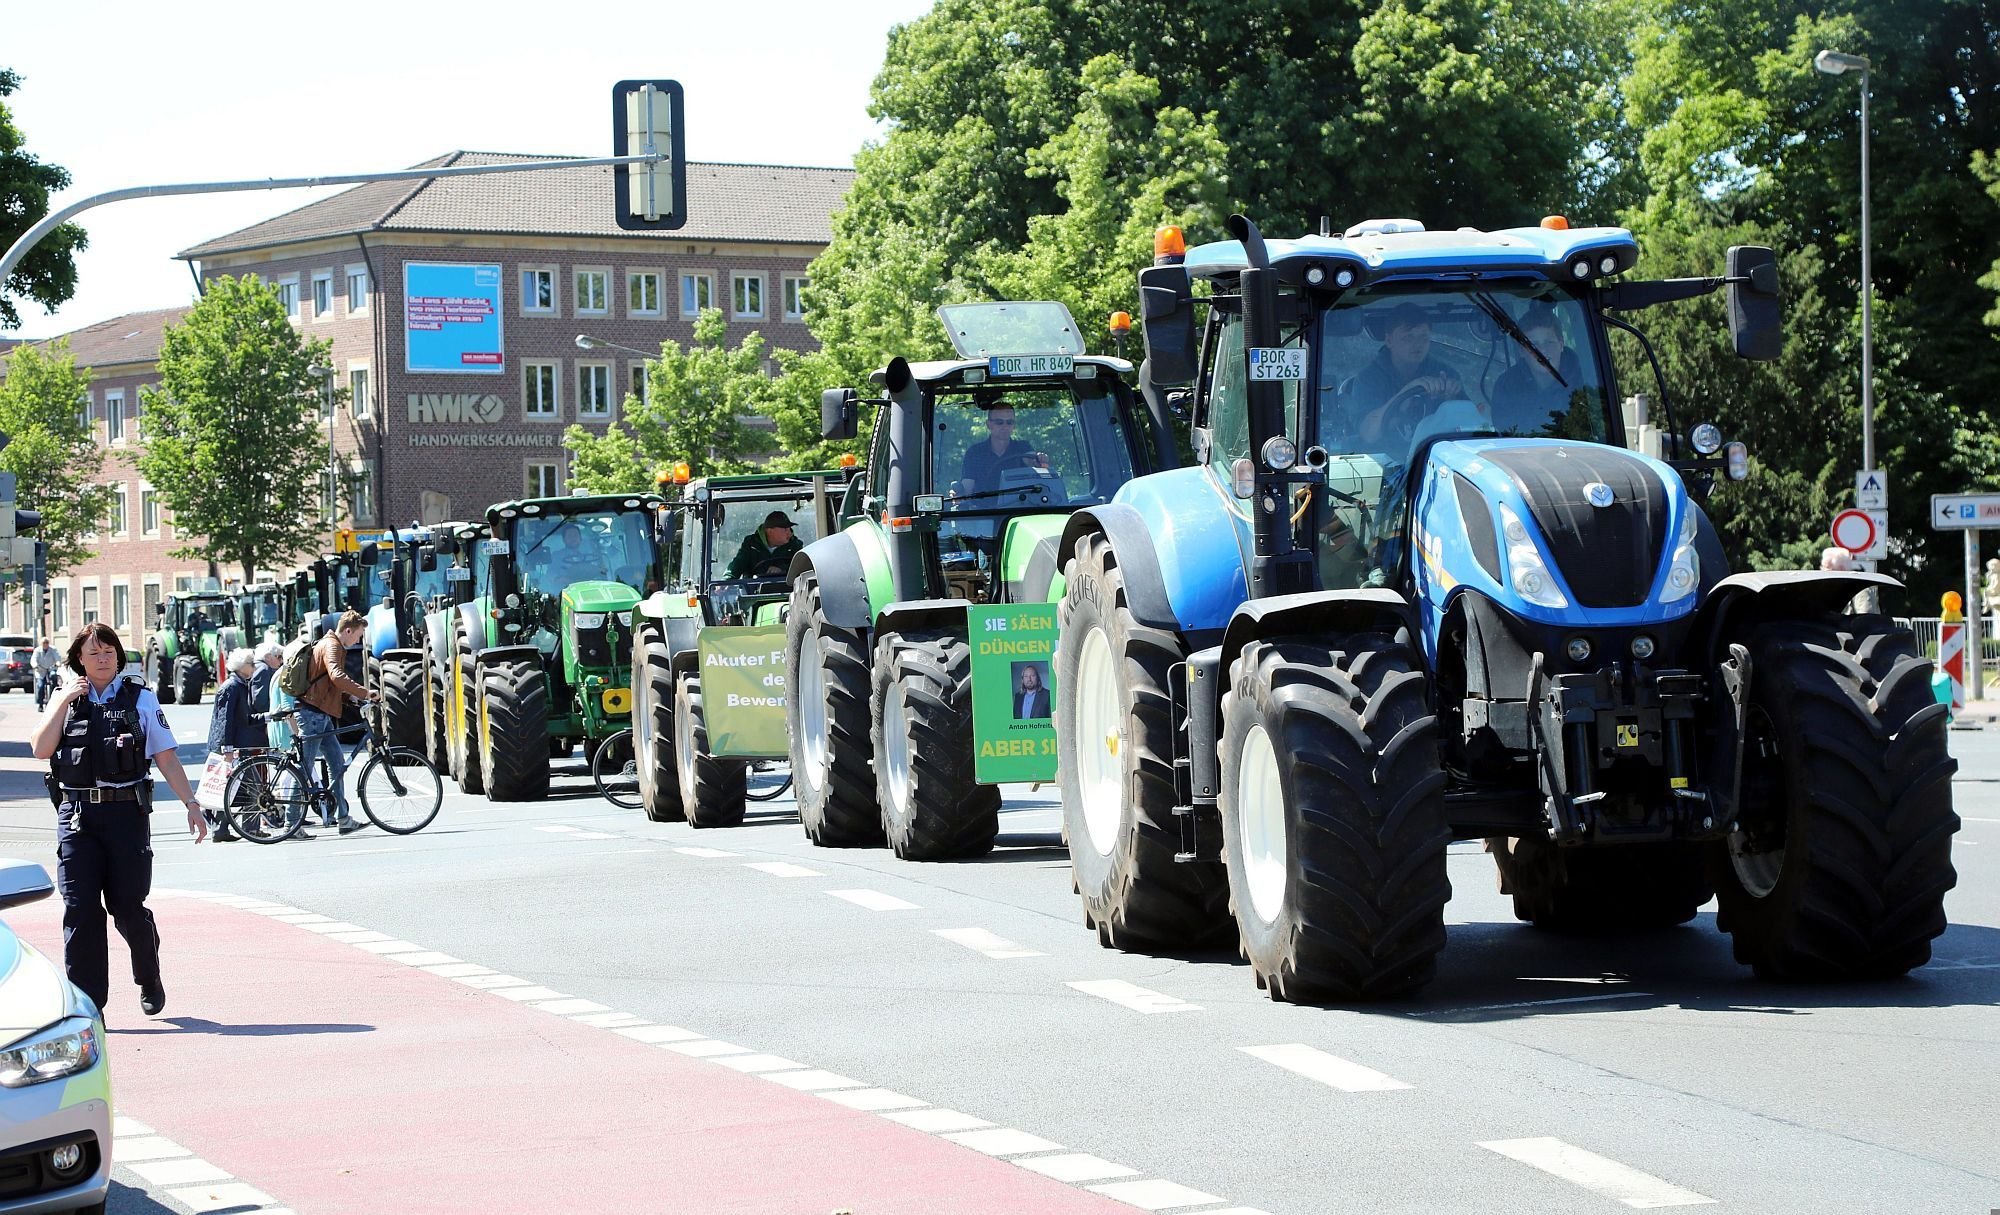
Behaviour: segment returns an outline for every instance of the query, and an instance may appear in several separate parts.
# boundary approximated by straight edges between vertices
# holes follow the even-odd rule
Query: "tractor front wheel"
[[[905,633],[882,632],[876,644],[871,704],[878,797],[885,833],[896,856],[906,860],[961,859],[991,852],[998,832],[999,789],[975,782],[970,650],[964,636],[951,631],[931,630]]]
[[[478,714],[481,763],[489,801],[523,801],[544,799],[548,794],[550,768],[547,751],[548,698],[545,677],[539,665],[524,659],[483,664],[480,668]]]
[[[174,682],[165,676],[171,674],[164,661],[162,650],[157,642],[149,642],[146,649],[142,669],[142,677],[147,684],[154,689],[157,698],[162,705],[174,704],[176,700]]]
[[[683,672],[677,680],[673,715],[675,756],[680,797],[690,824],[698,828],[734,827],[742,824],[747,806],[747,763],[742,760],[714,756],[708,752],[709,742],[704,715],[699,672],[691,670]]]
[[[415,659],[398,656],[379,661],[376,688],[382,693],[387,741],[392,747],[421,750],[425,747],[425,708],[420,699],[422,691],[422,669]]]
[[[831,624],[824,612],[816,578],[808,574],[794,584],[787,624],[787,719],[796,803],[806,834],[814,844],[824,847],[875,846],[885,842],[871,761],[868,655],[857,632]]]
[[[446,699],[437,665],[427,647],[420,666],[424,733],[424,753],[433,769],[445,774],[451,770],[451,759],[447,740]]]
[[[200,660],[190,655],[181,655],[175,660],[173,671],[176,700],[181,704],[192,705],[200,703],[205,682],[205,672]]]
[[[686,817],[675,763],[673,708],[675,692],[669,653],[661,631],[655,627],[642,627],[635,637],[631,721],[641,803],[648,819],[655,822],[678,822]]]
[[[452,774],[466,794],[477,794],[485,791],[481,761],[478,721],[479,690],[476,680],[476,660],[464,619],[455,619],[453,659],[446,691],[451,701],[450,720],[450,745],[452,753]]]

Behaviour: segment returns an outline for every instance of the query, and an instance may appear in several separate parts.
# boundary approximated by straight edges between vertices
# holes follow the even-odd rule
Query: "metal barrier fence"
[[[1941,619],[1935,616],[1923,617],[1896,618],[1898,623],[1910,628],[1914,635],[1919,653],[1935,661],[1939,638]],[[1994,617],[1989,615],[1982,622],[1982,649],[1984,653],[1983,669],[1990,684],[2000,672],[2000,640],[1996,640],[1996,623]]]

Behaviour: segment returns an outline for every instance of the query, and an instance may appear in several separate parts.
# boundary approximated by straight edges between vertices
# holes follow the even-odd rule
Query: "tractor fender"
[[[844,629],[865,630],[871,626],[871,597],[867,565],[855,539],[857,529],[850,529],[815,541],[793,557],[787,577],[794,585],[808,571],[818,579],[822,610],[830,624]]]
[[[682,674],[699,670],[699,653],[698,648],[691,646],[687,649],[674,651],[670,659],[669,669],[676,682]]]
[[[890,631],[904,632],[921,629],[951,629],[963,635],[967,629],[965,614],[968,603],[961,599],[944,598],[907,601],[886,607],[874,626],[878,633]]]
[[[525,661],[539,666],[541,660],[541,653],[534,645],[513,645],[490,646],[478,651],[476,658],[477,664],[481,666],[514,661]]]
[[[1249,600],[1241,604],[1224,629],[1218,669],[1225,681],[1236,657],[1254,639],[1284,635],[1321,634],[1377,629],[1393,632],[1405,628],[1414,643],[1418,628],[1417,608],[1400,593],[1387,589],[1355,589],[1304,593]]]
[[[1867,589],[1902,590],[1903,583],[1886,575],[1857,571],[1783,570],[1734,574],[1715,583],[1698,612],[1693,636],[1701,642],[1705,656],[1718,660],[1725,655],[1728,642],[1746,640],[1750,627],[1768,620],[1805,618],[1839,612],[1850,600]]]
[[[397,646],[401,638],[393,608],[383,604],[377,604],[367,612],[364,646],[369,655],[378,659]]]
[[[455,606],[454,610],[458,620],[463,623],[469,647],[476,654],[488,647],[487,615],[475,602]],[[447,660],[452,643],[447,641]],[[446,629],[446,637],[451,636],[450,631]]]
[[[397,660],[422,661],[423,651],[413,648],[399,648],[387,649],[376,656],[382,661]]]
[[[669,655],[676,660],[683,654],[693,655],[697,650],[702,622],[698,617],[677,617],[664,620],[664,641]]]
[[[1062,572],[1083,538],[1096,532],[1105,535],[1118,559],[1129,607],[1136,619],[1145,626],[1181,630],[1164,582],[1152,530],[1140,512],[1130,505],[1115,502],[1084,508],[1071,515],[1053,556],[1056,569]]]

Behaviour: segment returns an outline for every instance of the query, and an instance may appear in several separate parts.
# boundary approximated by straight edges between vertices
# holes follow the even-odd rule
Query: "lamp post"
[[[335,433],[337,410],[334,404],[332,378],[335,370],[329,366],[315,364],[307,370],[321,379],[322,406],[327,416],[328,440],[328,474],[326,508],[329,529],[338,526],[338,465],[335,441]]]
[[[1857,71],[1860,77],[1860,205],[1862,348],[1863,471],[1874,471],[1876,467],[1873,420],[1871,238],[1870,234],[1869,103],[1869,58],[1828,49],[1820,51],[1814,58],[1815,69],[1834,77]]]

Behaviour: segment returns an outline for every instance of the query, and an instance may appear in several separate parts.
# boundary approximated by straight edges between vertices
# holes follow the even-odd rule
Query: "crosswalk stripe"
[[[1657,1177],[1549,1136],[1480,1142],[1479,1146],[1636,1208],[1652,1208],[1707,1204],[1718,1201],[1672,1184]]]
[[[1346,1092],[1384,1091],[1411,1088],[1412,1086],[1385,1074],[1300,1043],[1238,1047],[1240,1051],[1305,1077]]]

